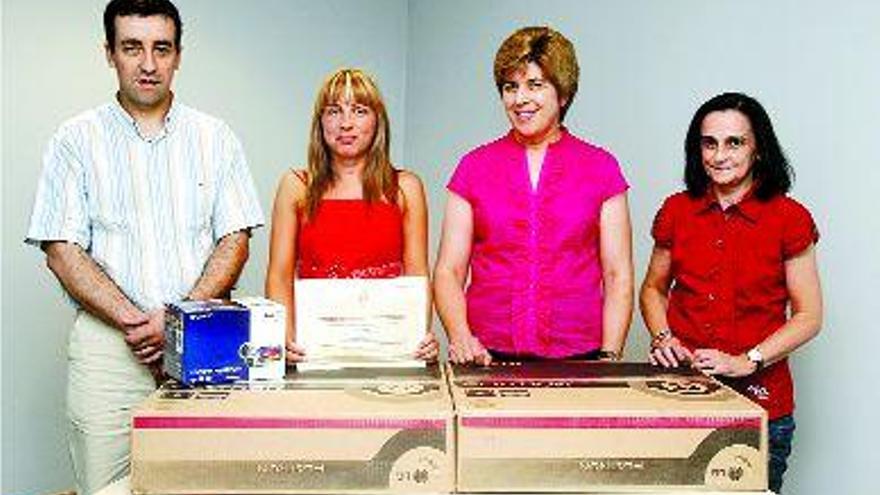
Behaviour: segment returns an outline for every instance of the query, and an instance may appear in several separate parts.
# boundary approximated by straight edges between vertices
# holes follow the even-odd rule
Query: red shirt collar
[[[766,207],[766,202],[762,201],[756,197],[754,184],[738,203],[730,206],[727,211],[733,214],[738,214],[747,220],[753,223],[757,221]],[[707,192],[697,199],[699,205],[697,209],[698,213],[705,213],[713,210],[722,211],[720,204],[716,196],[709,189]]]

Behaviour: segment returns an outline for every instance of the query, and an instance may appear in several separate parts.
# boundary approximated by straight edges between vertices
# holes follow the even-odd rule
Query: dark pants
[[[792,440],[796,425],[793,416],[789,415],[777,419],[769,421],[769,463],[768,467],[769,489],[776,493],[781,493],[783,481],[783,476],[788,466],[787,461],[792,449]]]
[[[599,359],[600,349],[570,356],[562,358],[548,358],[531,355],[517,355],[495,351],[490,349],[489,353],[492,357],[493,361],[506,362],[528,362],[541,361],[564,360],[582,360],[593,361]]]

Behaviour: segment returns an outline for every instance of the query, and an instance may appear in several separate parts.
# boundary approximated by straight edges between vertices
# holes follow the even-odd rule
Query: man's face
[[[116,71],[119,85],[120,102],[124,108],[146,112],[159,109],[169,103],[171,97],[170,88],[174,74],[179,65],[180,57],[179,47],[175,46],[175,27],[173,21],[166,16],[156,15],[146,17],[133,15],[116,17],[115,21],[116,33],[113,47],[107,46],[106,51],[108,62]]]

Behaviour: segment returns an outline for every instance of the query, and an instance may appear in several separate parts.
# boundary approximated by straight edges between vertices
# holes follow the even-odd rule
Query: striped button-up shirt
[[[163,129],[156,137],[142,137],[135,120],[114,101],[72,118],[61,126],[47,146],[26,242],[37,245],[44,241],[74,241],[88,253],[133,303],[146,311],[183,298],[196,283],[217,241],[226,234],[263,225],[263,216],[240,142],[227,125],[217,119],[175,102],[166,116]]]

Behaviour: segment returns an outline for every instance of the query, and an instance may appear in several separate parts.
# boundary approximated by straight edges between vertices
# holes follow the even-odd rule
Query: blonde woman
[[[267,297],[284,304],[289,314],[287,333],[287,361],[296,362],[303,360],[306,351],[295,342],[293,278],[387,278],[405,275],[427,275],[427,211],[423,184],[413,172],[393,168],[389,157],[390,141],[389,121],[383,100],[374,81],[360,69],[339,69],[327,78],[318,92],[313,113],[306,170],[288,170],[280,179],[273,207],[269,259],[265,287]],[[425,360],[435,360],[439,347],[433,334],[428,328],[426,336],[414,355]]]

